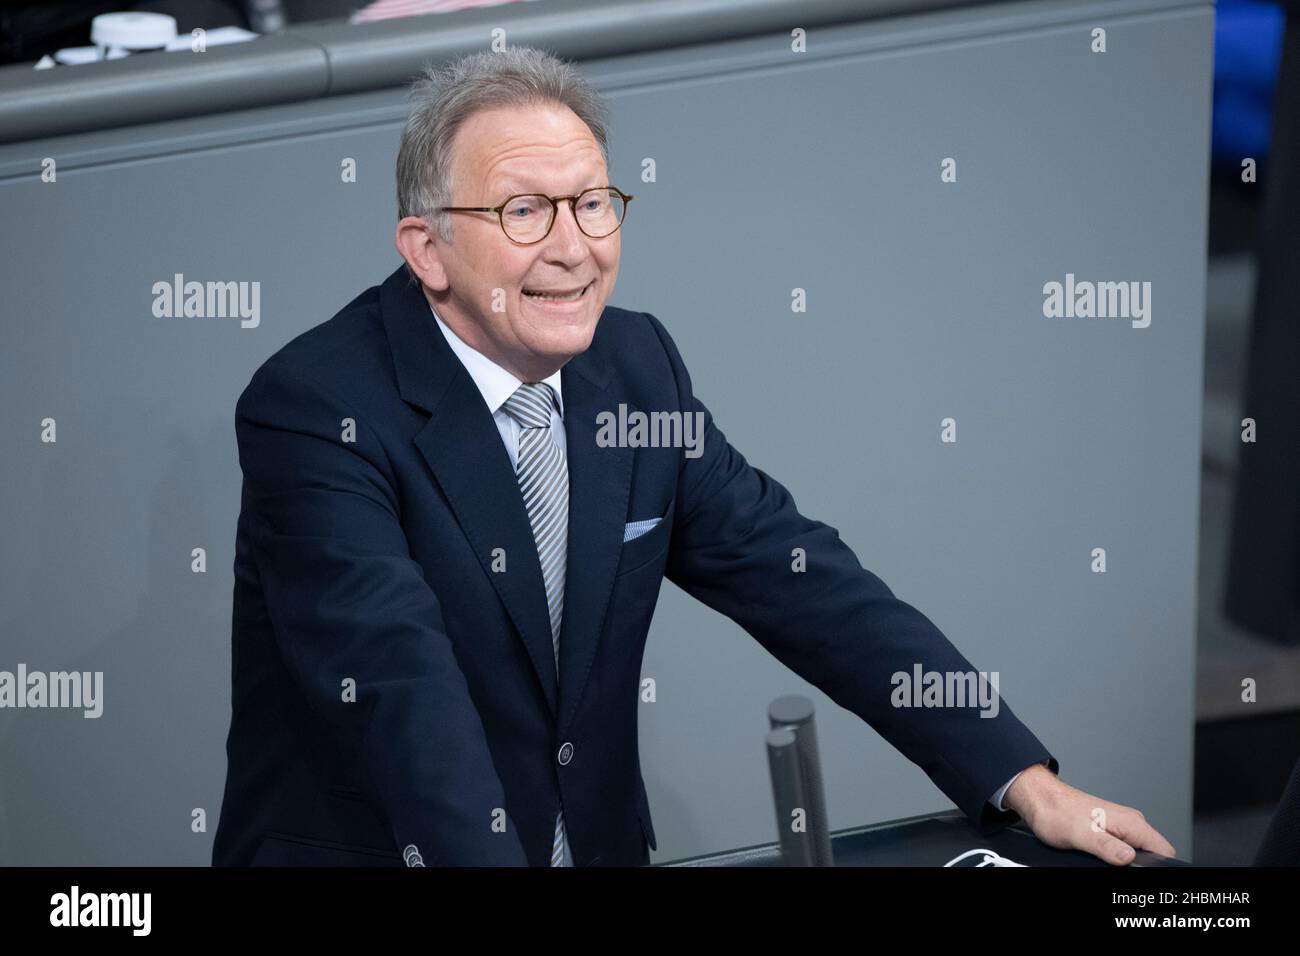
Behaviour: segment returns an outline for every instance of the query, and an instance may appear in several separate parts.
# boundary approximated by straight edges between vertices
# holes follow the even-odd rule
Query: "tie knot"
[[[502,406],[504,411],[524,428],[535,428],[550,427],[552,407],[556,407],[556,399],[553,391],[549,385],[543,382],[521,384]]]

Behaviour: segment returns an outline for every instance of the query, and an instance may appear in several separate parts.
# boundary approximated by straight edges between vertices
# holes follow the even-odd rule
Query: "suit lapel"
[[[565,726],[575,713],[592,664],[619,561],[631,479],[633,450],[626,447],[599,447],[596,442],[597,414],[607,411],[617,414],[621,391],[612,368],[592,348],[568,361],[561,372],[570,496],[565,593],[560,642],[560,726]]]

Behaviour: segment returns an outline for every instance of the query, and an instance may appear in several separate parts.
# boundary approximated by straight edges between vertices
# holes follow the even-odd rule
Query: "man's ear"
[[[437,292],[447,290],[449,283],[440,253],[424,220],[415,216],[409,216],[400,220],[396,228],[395,243],[397,250],[412,271],[427,289]]]

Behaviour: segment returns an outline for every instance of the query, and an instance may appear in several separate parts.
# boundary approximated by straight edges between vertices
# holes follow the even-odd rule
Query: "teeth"
[[[562,295],[549,295],[524,291],[524,294],[532,298],[543,301],[571,301],[577,299],[585,291],[585,286],[575,291]]]

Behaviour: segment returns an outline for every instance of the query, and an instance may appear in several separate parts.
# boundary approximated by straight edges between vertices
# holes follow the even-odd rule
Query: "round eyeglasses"
[[[434,211],[493,212],[497,214],[501,227],[509,239],[519,244],[531,244],[546,239],[554,224],[559,202],[569,202],[580,230],[590,238],[604,238],[618,230],[626,214],[627,205],[633,197],[611,186],[591,188],[575,196],[560,196],[552,197],[540,194],[520,194],[509,197],[500,205],[493,207],[436,207]]]

